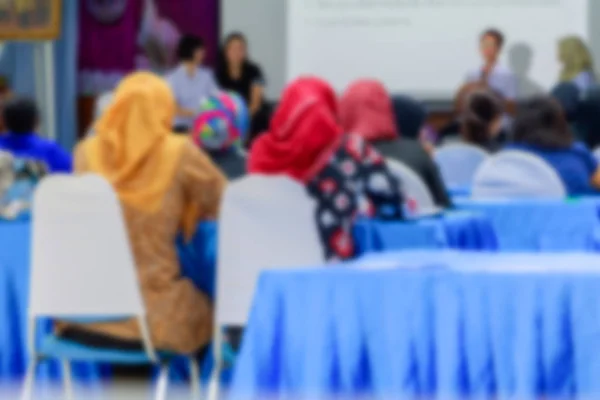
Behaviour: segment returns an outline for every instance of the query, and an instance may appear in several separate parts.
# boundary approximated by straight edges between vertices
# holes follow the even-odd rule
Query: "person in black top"
[[[251,116],[251,126],[249,138],[246,144],[248,147],[257,135],[268,128],[269,116],[269,110],[264,100],[264,79],[263,74],[259,66],[248,59],[247,52],[247,41],[243,34],[237,32],[233,32],[227,37],[222,47],[219,61],[217,67],[216,74],[219,85],[223,90],[235,92],[243,97],[247,103]]]

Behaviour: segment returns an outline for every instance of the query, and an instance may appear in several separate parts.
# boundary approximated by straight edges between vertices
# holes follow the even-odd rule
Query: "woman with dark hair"
[[[581,195],[593,193],[600,189],[600,172],[597,162],[591,153],[583,144],[575,142],[564,113],[559,103],[551,97],[541,96],[526,101],[518,110],[514,125],[514,144],[509,148],[530,152],[542,158],[554,168],[564,183],[569,195]]]
[[[480,147],[490,152],[496,152],[503,146],[501,135],[503,120],[503,109],[501,100],[490,90],[483,89],[479,89],[470,94],[466,99],[465,106],[462,114],[460,127],[462,140],[467,143]]]
[[[249,60],[247,52],[247,41],[244,35],[238,32],[235,32],[228,35],[224,42],[221,50],[216,72],[216,76],[219,84],[223,90],[235,92],[242,96],[247,103],[251,116],[251,125],[250,136],[248,140],[248,145],[251,143],[257,134],[267,129],[269,117],[269,111],[264,100],[264,89],[265,81],[260,66]]]
[[[205,50],[204,41],[200,37],[193,35],[187,35],[182,37],[178,45],[177,54],[179,65],[166,78],[175,96],[177,107],[176,118],[174,123],[175,131],[181,133],[187,133],[191,129],[194,119],[197,115],[197,107],[202,99],[218,92],[218,86],[211,70],[202,66],[205,54]]]
[[[361,136],[371,144],[380,153],[385,157],[397,160],[404,163],[420,176],[432,195],[437,206],[442,207],[450,207],[450,201],[438,168],[430,156],[416,138],[425,120],[425,111],[415,107],[411,107],[412,103],[404,98],[400,108],[404,117],[396,121],[393,102],[384,86],[378,80],[358,80],[349,87],[340,99],[339,112],[340,122],[345,131]],[[407,129],[406,137],[400,137],[405,131],[398,128],[403,126]]]

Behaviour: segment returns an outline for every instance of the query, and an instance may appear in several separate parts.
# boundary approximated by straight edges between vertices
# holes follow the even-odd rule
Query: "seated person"
[[[392,101],[384,86],[380,82],[372,80],[361,80],[351,85],[340,99],[339,112],[340,122],[344,130],[361,136],[370,143],[381,155],[403,162],[419,175],[428,188],[433,197],[436,204],[441,207],[448,207],[450,203],[445,186],[443,182],[437,166],[417,139],[401,138],[395,119]],[[420,127],[415,132],[411,132],[414,138],[419,135]]]
[[[216,76],[218,83],[223,90],[232,91],[242,96],[248,105],[251,118],[250,136],[247,145],[250,146],[255,137],[267,129],[270,115],[269,108],[265,102],[264,93],[265,81],[263,73],[259,65],[250,59],[248,53],[248,45],[246,37],[241,32],[233,32],[226,37],[220,51],[219,60],[216,70]]]
[[[503,118],[503,109],[502,104],[498,97],[491,90],[485,89],[473,91],[466,99],[465,107],[461,116],[460,133],[462,142],[480,147],[484,150],[492,153],[500,150],[504,143],[506,136],[502,134]]]
[[[174,128],[177,133],[188,133],[190,129],[197,112],[197,107],[202,99],[214,93],[218,92],[219,89],[213,73],[210,69],[203,66],[205,55],[205,45],[203,39],[194,35],[185,35],[180,40],[178,45],[177,54],[179,62],[178,66],[166,76],[176,99],[177,105],[176,117],[174,121]]]
[[[249,172],[270,175],[284,174],[306,185],[308,192],[317,204],[316,220],[326,259],[337,260],[352,258],[356,253],[352,232],[353,220],[360,215],[371,216],[382,219],[401,219],[403,215],[403,198],[398,180],[389,172],[382,156],[358,135],[346,134],[337,121],[337,100],[333,89],[326,83],[316,78],[301,78],[291,83],[284,91],[278,107],[271,122],[269,131],[257,138],[249,154]]]
[[[593,58],[585,42],[580,37],[574,36],[567,36],[560,40],[558,46],[558,57],[562,65],[559,79],[561,83],[572,83],[576,85],[582,95],[596,83],[594,68]]]
[[[244,101],[240,96],[233,93],[219,93],[204,100],[201,105],[199,114],[193,125],[192,132],[192,140],[209,155],[212,160],[225,174],[231,180],[241,177],[246,174],[246,158],[242,150],[244,138],[248,132],[248,128],[250,123],[248,110]]]
[[[561,178],[569,195],[582,195],[594,193],[600,188],[600,172],[597,162],[591,153],[583,144],[575,142],[563,112],[559,104],[552,97],[540,96],[529,100],[520,107],[515,120],[514,131],[514,139],[515,143],[507,148],[526,151],[539,156],[552,166]]]
[[[25,98],[17,97],[8,101],[4,109],[3,118],[8,132],[0,137],[0,149],[12,154],[15,157],[41,162],[45,163],[50,173],[70,172],[72,169],[72,156],[53,141],[39,136],[35,133],[39,120],[39,113],[35,104],[32,100]]]
[[[75,152],[75,168],[78,173],[92,172],[101,175],[109,181],[120,198],[144,298],[152,342],[158,349],[185,354],[192,354],[205,346],[211,339],[213,322],[212,305],[208,297],[196,288],[190,280],[182,277],[175,247],[178,232],[183,231],[187,240],[191,238],[199,221],[217,215],[226,179],[205,154],[186,137],[172,134],[171,126],[177,107],[174,96],[167,83],[157,76],[145,71],[126,76],[116,90],[113,100],[95,127],[95,135],[80,143]],[[129,320],[83,324],[58,323],[57,330],[63,337],[89,345],[123,349],[139,349],[141,337],[137,321]]]

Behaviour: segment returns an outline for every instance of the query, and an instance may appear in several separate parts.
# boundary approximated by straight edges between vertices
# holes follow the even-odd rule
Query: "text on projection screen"
[[[587,39],[587,22],[588,2],[593,0],[288,0],[287,76],[289,80],[301,75],[310,74],[321,76],[333,84],[337,90],[341,90],[354,80],[363,77],[379,78],[393,93],[407,93],[425,99],[451,98],[469,73],[481,66],[478,45],[480,33],[491,26],[505,33],[506,42],[500,63],[514,71],[518,82],[543,90],[550,88],[556,81],[559,70],[557,55],[557,40],[563,36],[575,34]]]

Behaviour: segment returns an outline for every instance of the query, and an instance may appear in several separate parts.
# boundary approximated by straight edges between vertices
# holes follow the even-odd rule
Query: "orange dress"
[[[174,176],[162,200],[162,204],[158,211],[150,213],[122,203],[124,214],[147,312],[152,341],[156,348],[186,354],[193,353],[209,342],[212,332],[212,305],[207,296],[196,288],[190,280],[182,277],[175,247],[175,239],[180,230],[180,222],[187,204],[195,203],[199,219],[216,217],[218,211],[220,199],[226,183],[226,179],[205,154],[190,142],[185,145],[175,170]],[[142,338],[137,323],[134,319],[122,322],[78,325],[77,328],[109,336],[116,339],[137,340]],[[75,169],[77,173],[84,173],[89,171],[83,142],[75,151]]]

